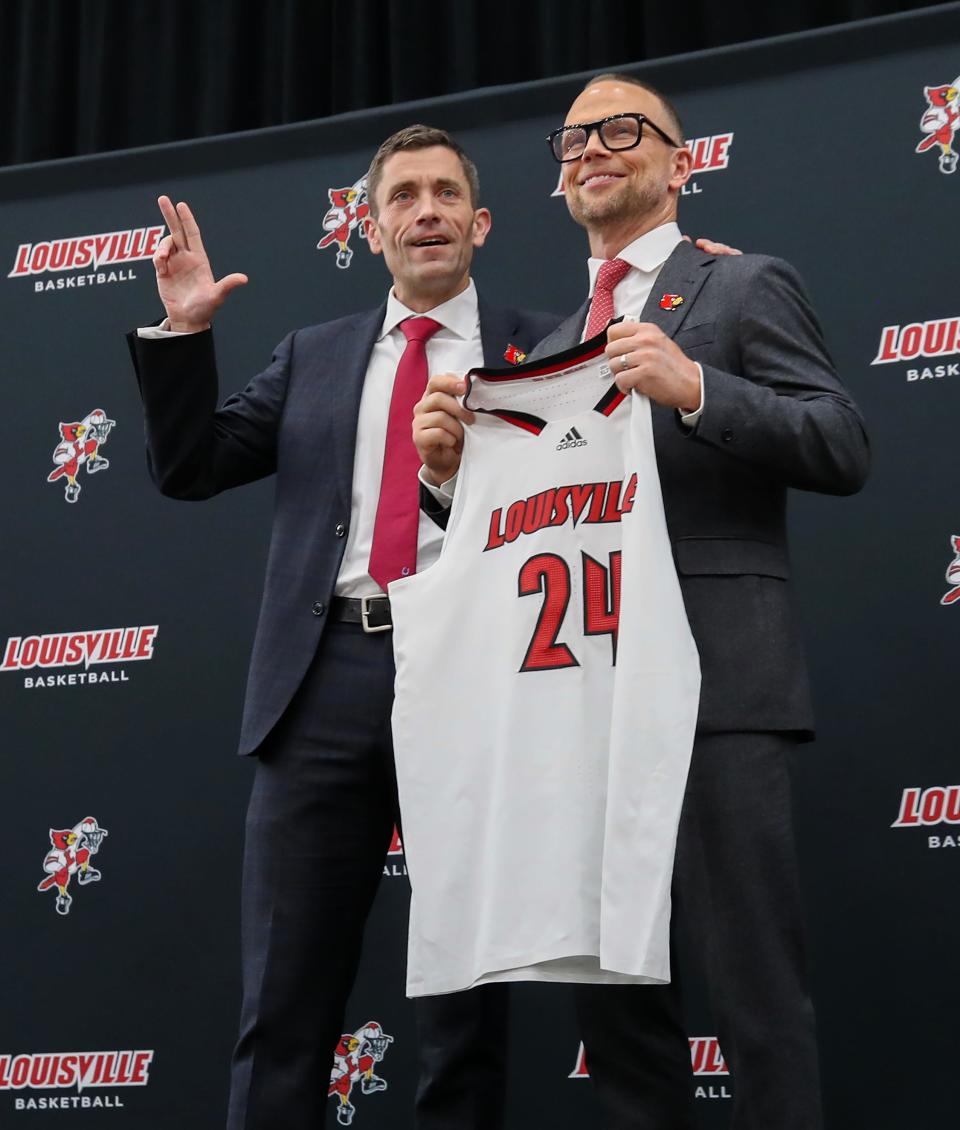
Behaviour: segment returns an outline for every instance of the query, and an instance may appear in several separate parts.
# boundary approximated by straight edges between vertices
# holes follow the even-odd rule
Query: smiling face
[[[372,252],[383,255],[393,278],[396,297],[405,305],[418,312],[429,310],[467,288],[473,249],[482,245],[491,226],[490,213],[485,209],[473,209],[469,187],[460,159],[454,151],[442,146],[397,151],[386,160],[376,192],[376,217],[366,219],[368,240]]]
[[[691,173],[692,155],[687,147],[672,148],[653,131],[644,126],[640,144],[630,149],[612,151],[605,148],[594,130],[581,157],[562,166],[566,202],[573,218],[588,230],[592,254],[608,259],[647,231],[676,218],[679,193]],[[673,133],[669,117],[656,94],[630,83],[603,80],[587,87],[572,104],[564,124],[571,125],[596,121],[620,113],[641,113],[669,134]]]

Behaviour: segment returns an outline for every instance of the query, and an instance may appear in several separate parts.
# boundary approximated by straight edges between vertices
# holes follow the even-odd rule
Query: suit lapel
[[[539,344],[530,354],[530,359],[535,359],[555,354],[571,348],[579,343],[589,310],[590,302],[589,297],[576,312],[561,323],[559,327]]]
[[[668,337],[673,338],[688,315],[697,295],[710,273],[714,259],[705,255],[686,241],[681,241],[665,262],[644,305],[640,320],[658,326]],[[660,304],[668,296],[678,296],[683,300],[676,307]]]
[[[329,383],[329,403],[328,408],[333,425],[333,466],[334,480],[345,505],[349,506],[352,492],[352,483],[360,403],[364,381],[373,348],[382,325],[385,312],[385,304],[376,309],[360,314],[339,333],[333,343],[331,356],[327,359],[324,367],[328,367],[333,379]]]
[[[509,316],[507,311],[489,304],[478,293],[478,311],[484,367],[502,367],[505,363],[505,351],[517,329],[517,321],[515,315]]]

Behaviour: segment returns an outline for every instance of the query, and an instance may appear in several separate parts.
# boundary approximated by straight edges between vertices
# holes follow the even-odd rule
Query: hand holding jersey
[[[616,378],[617,387],[624,391],[636,390],[655,402],[680,410],[684,414],[695,412],[701,403],[700,373],[699,366],[688,358],[674,341],[654,324],[625,320],[610,326],[607,332],[608,343],[605,351]]]
[[[462,453],[464,432],[463,425],[473,423],[475,415],[464,406],[459,398],[467,391],[467,381],[453,373],[434,374],[429,378],[423,397],[414,408],[413,438],[428,478],[437,487],[448,481],[458,470]]]

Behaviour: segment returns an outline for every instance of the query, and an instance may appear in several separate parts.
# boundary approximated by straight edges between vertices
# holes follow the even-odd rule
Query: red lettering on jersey
[[[621,550],[610,552],[609,569],[582,551],[583,595],[583,632],[585,636],[610,634],[612,650],[612,665],[616,666],[621,584]]]
[[[520,668],[521,672],[549,670],[580,666],[568,647],[556,639],[565,616],[570,597],[571,583],[569,567],[562,557],[555,554],[541,554],[528,559],[520,569],[517,592],[520,597],[542,593],[544,597],[537,623],[525,656]]]
[[[580,523],[591,524],[620,522],[623,514],[631,512],[637,485],[637,475],[633,474],[624,488],[622,480],[552,487],[525,498],[513,501],[506,508],[498,507],[491,512],[487,538],[484,551],[491,550],[516,541],[521,534],[530,535],[549,527],[559,527],[571,520],[574,526]]]

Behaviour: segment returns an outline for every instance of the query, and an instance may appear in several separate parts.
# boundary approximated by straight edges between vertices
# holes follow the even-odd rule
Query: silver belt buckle
[[[370,610],[370,603],[372,600],[383,599],[382,597],[375,597],[365,596],[361,598],[361,620],[363,631],[368,634],[378,633],[392,629],[392,623],[389,623],[377,626],[371,626],[369,622]]]

